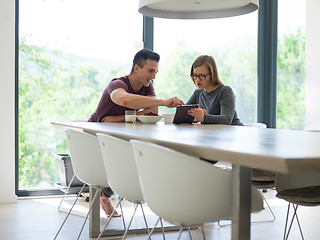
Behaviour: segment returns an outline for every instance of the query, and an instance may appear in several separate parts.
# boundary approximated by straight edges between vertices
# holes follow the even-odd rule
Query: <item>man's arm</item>
[[[144,115],[146,113],[151,113],[149,112],[158,113],[158,106],[156,106],[154,107],[142,109],[138,111],[137,110],[137,115]],[[147,96],[151,98],[156,98],[155,96],[149,95]]]
[[[127,92],[123,89],[122,88],[118,88],[114,90],[113,90],[110,96],[112,101],[116,104],[122,106],[133,109],[146,109],[153,108],[159,106],[165,106],[170,108],[179,106],[184,104],[184,102],[176,97],[171,98],[163,100],[164,99],[159,99],[148,96],[143,96],[135,94],[131,94]]]
[[[107,116],[102,119],[102,122],[124,122],[125,120],[125,116],[123,115],[120,115],[116,116]]]

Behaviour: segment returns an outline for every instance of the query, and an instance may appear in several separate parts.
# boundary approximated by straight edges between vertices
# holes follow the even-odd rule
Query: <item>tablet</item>
[[[187,111],[192,108],[198,108],[198,105],[196,104],[191,104],[189,105],[181,105],[176,108],[176,112],[174,117],[173,124],[177,124],[186,123],[192,124],[194,120],[194,117],[188,114]]]

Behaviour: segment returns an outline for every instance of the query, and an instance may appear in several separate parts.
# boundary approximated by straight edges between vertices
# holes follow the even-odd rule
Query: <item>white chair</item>
[[[294,219],[297,221],[300,232],[302,239],[304,239],[300,223],[298,218],[297,211],[299,205],[306,206],[316,206],[320,205],[320,173],[305,173],[301,174],[276,174],[275,185],[277,192],[277,197],[285,200],[288,202],[288,206],[285,226],[283,239],[288,239],[289,235]],[[288,227],[288,221],[290,209],[291,205],[292,205],[294,211],[292,217],[289,228]]]
[[[125,239],[128,233],[130,227],[133,220],[138,206],[142,207],[141,208],[145,223],[147,229],[149,229],[143,209],[142,205],[144,202],[143,196],[141,190],[132,148],[130,143],[128,141],[104,134],[98,134],[97,135],[100,145],[101,152],[103,157],[105,168],[108,178],[109,184],[112,189],[120,198],[120,202],[124,199],[130,202],[134,203],[135,207],[134,211],[129,223],[123,236],[123,239]],[[103,230],[107,227],[111,218],[110,217]],[[102,234],[98,238],[99,240]]]
[[[183,228],[195,225],[201,225],[204,240],[205,236],[202,225],[204,223],[217,221],[231,216],[232,202],[232,178],[231,171],[216,167],[208,162],[202,161],[198,158],[187,155],[165,147],[154,144],[136,140],[131,140],[138,170],[140,182],[144,198],[151,210],[160,217],[173,224],[180,225],[180,230],[178,238],[180,238]],[[257,190],[252,188],[252,202],[253,209],[258,211],[262,209],[262,199]],[[150,237],[153,231],[150,232]]]
[[[109,187],[107,176],[104,167],[104,165],[99,145],[97,137],[95,136],[81,131],[69,129],[65,131],[70,152],[73,168],[76,175],[81,181],[88,185],[93,187],[98,188],[94,196],[90,205],[89,210],[83,224],[77,239],[79,239],[83,230],[85,224],[94,203],[99,196],[101,188],[105,187]],[[71,208],[66,218],[57,233],[54,239],[57,237],[69,215],[73,208]],[[81,194],[82,188],[78,195]]]

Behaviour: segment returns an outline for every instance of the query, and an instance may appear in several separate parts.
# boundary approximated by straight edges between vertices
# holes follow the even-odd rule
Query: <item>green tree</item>
[[[58,51],[49,50],[44,47],[34,46],[28,45],[23,38],[20,42],[19,93],[19,179],[20,187],[25,188],[32,188],[41,185],[47,186],[47,183],[52,184],[57,181],[57,171],[53,153],[67,151],[67,146],[63,132],[58,132],[51,126],[50,122],[54,120],[87,119],[94,110],[99,99],[101,92],[98,88],[98,83],[95,78],[97,71],[91,68],[86,68],[80,65],[73,59]]]
[[[296,129],[304,130],[305,120],[305,44],[305,37],[303,29],[299,29],[294,33],[289,33],[282,36],[279,41],[278,48],[278,83],[277,106],[277,128]]]

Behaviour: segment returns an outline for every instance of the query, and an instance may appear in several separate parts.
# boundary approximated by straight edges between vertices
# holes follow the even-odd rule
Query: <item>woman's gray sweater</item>
[[[199,104],[200,108],[207,110],[209,114],[205,114],[203,124],[216,124],[239,125],[243,125],[238,117],[235,109],[236,105],[236,98],[230,86],[220,85],[218,88],[208,93],[201,89],[196,89],[186,104]]]

